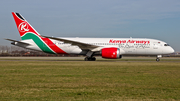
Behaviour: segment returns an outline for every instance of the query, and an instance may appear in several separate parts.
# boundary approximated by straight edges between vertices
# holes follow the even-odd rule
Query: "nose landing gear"
[[[158,58],[156,58],[156,61],[159,62],[161,60]]]
[[[157,55],[156,61],[159,62],[161,60],[159,58],[163,57],[161,56],[163,55]]]

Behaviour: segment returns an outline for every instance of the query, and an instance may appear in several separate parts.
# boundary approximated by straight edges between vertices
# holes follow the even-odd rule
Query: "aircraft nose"
[[[173,53],[175,52],[173,48],[171,46],[170,52]]]
[[[174,53],[174,49],[171,47],[166,47],[168,48],[164,50],[163,53],[165,54],[169,54]]]
[[[171,47],[170,46],[168,50],[167,50],[169,54],[174,53],[175,52],[173,48]]]

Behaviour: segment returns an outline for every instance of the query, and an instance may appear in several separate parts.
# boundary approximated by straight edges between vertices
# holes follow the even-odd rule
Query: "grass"
[[[167,61],[157,62],[149,60],[147,61],[134,61],[130,60],[120,61],[105,61],[101,60],[93,62],[77,61],[62,61],[58,60],[54,61],[46,61],[44,60],[40,61],[36,61],[30,60],[26,61],[20,60],[22,61],[10,61],[6,60],[4,61],[0,60],[0,100],[23,100],[36,100],[61,101],[59,100],[66,101],[85,100],[90,101],[94,100],[101,101],[124,100],[122,101],[135,100],[148,100],[146,101],[153,100],[160,101],[169,100],[180,100],[180,61],[175,60],[175,62],[171,61]]]

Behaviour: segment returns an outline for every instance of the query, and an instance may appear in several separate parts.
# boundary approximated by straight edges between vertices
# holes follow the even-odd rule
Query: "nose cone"
[[[175,52],[173,48],[171,47],[169,47],[167,51],[168,54],[174,53]]]
[[[170,48],[170,53],[174,53],[175,52],[173,48],[171,47],[170,46],[171,50]]]
[[[164,52],[162,53],[166,54],[170,54],[175,52],[173,48],[172,47],[168,47],[162,51]]]

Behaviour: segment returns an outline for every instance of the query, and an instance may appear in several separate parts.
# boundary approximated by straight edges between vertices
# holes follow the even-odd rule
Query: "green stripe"
[[[26,33],[25,35],[20,38],[23,40],[32,39],[41,50],[47,53],[51,53],[54,54],[54,53],[50,48],[49,50],[49,46],[48,48],[45,44],[39,37],[32,33]]]

